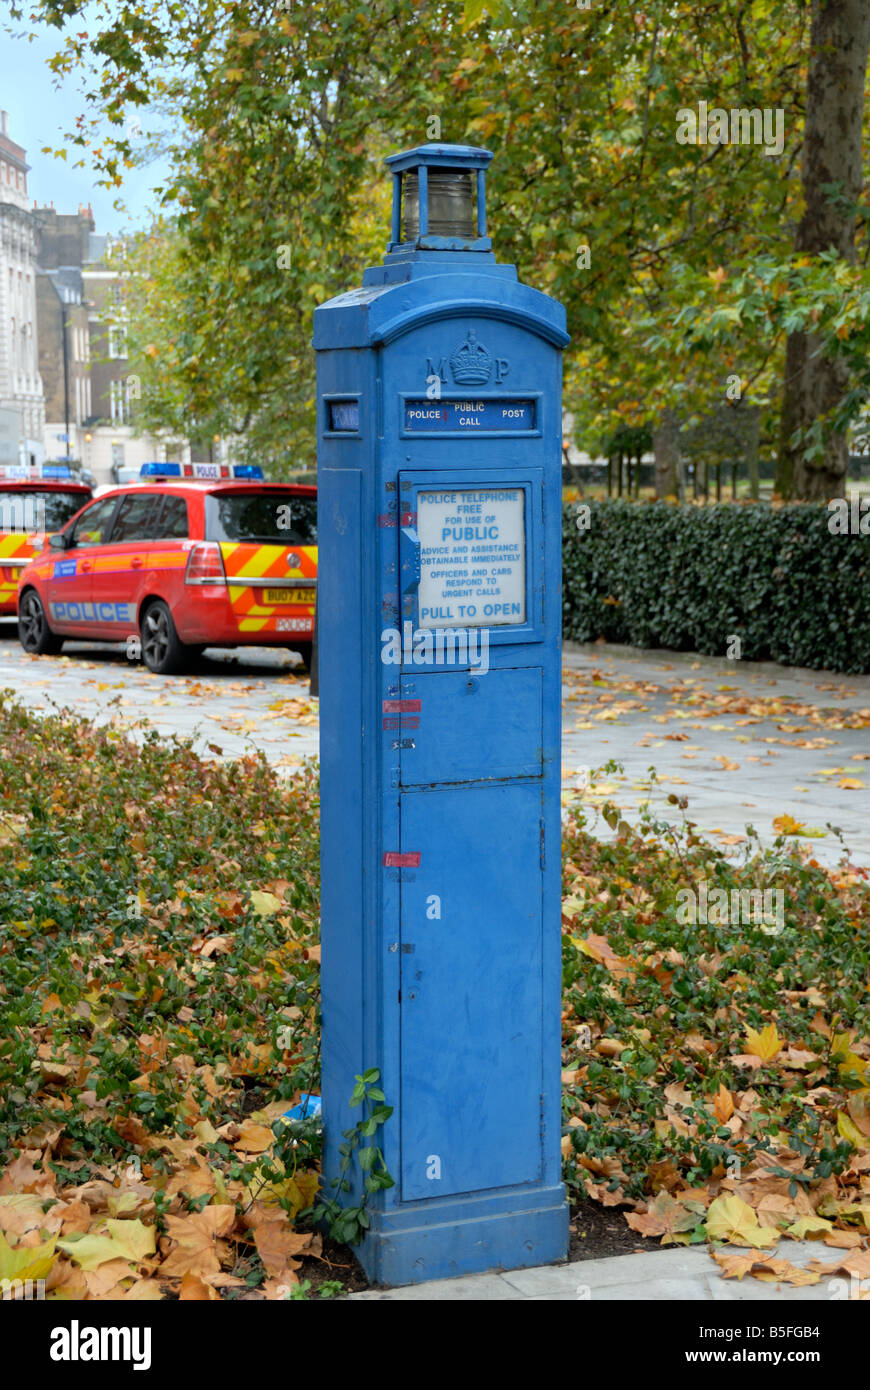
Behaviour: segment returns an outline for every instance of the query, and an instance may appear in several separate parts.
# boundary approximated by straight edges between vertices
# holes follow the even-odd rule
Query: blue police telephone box
[[[371,1227],[358,1252],[370,1279],[392,1286],[488,1269],[527,1266],[558,1260],[567,1254],[568,1211],[560,1174],[560,894],[561,350],[567,341],[563,306],[517,280],[515,267],[496,264],[484,220],[487,150],[438,143],[389,158],[394,184],[392,236],[383,265],[365,271],[362,286],[315,310],[318,429],[324,1176],[339,1173],[341,1135],[360,1116],[348,1106],[355,1075],[376,1066],[393,1113],[379,1140],[396,1185],[370,1200]]]

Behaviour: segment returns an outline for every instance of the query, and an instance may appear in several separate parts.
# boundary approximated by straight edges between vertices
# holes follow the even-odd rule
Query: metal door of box
[[[444,670],[401,676],[402,703],[407,707],[419,707],[419,724],[412,737],[401,740],[401,784],[405,786],[503,779],[510,777],[540,777],[542,773],[542,669],[534,667],[523,669],[494,669],[481,674],[472,668],[466,671]]]
[[[542,1159],[540,1087],[518,1087],[517,1077],[542,1076],[541,969],[542,901],[540,819],[543,793],[539,784],[532,782],[404,792],[400,800],[402,851],[426,844],[419,868],[401,884],[401,1088],[415,1103],[401,1106],[401,1175],[403,1200],[450,1195],[540,1180]],[[500,925],[497,942],[480,925],[496,911]],[[498,827],[498,851],[493,854],[493,827]]]

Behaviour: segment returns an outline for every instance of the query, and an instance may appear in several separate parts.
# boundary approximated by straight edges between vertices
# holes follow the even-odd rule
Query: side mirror
[[[50,534],[48,540],[48,544],[51,549],[58,550],[65,550],[69,548],[69,538],[64,532]]]

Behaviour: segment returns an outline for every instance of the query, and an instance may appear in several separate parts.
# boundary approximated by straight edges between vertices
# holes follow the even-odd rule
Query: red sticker
[[[419,867],[421,860],[421,852],[411,852],[407,853],[391,852],[385,852],[383,855],[383,865],[386,867]]]
[[[422,701],[419,699],[415,700],[384,700],[382,703],[382,712],[385,714],[419,713],[421,711]]]

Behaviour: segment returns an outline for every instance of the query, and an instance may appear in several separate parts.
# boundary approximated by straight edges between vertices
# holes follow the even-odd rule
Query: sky
[[[41,152],[42,146],[60,147],[65,132],[74,128],[76,117],[86,111],[79,78],[73,75],[59,80],[46,64],[62,43],[61,31],[44,29],[33,38],[13,37],[0,27],[0,108],[9,112],[8,137],[25,148],[27,161],[32,166],[28,178],[28,194],[39,204],[52,203],[59,212],[76,212],[80,203],[92,205],[98,234],[117,234],[147,225],[156,203],[152,188],[167,176],[167,166],[163,160],[126,172],[123,187],[111,190],[98,187],[90,166],[76,169],[71,167],[83,155],[80,147],[70,147],[66,161]],[[120,195],[128,207],[126,213],[118,212],[113,206]],[[147,137],[147,114],[139,117]],[[15,28],[23,34],[27,27],[22,23]]]

